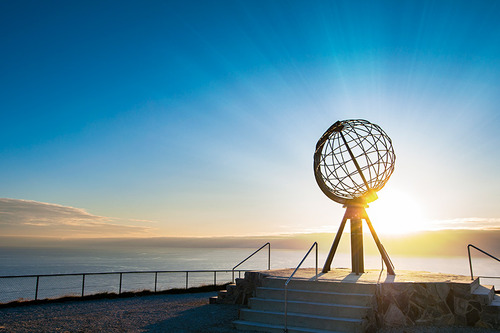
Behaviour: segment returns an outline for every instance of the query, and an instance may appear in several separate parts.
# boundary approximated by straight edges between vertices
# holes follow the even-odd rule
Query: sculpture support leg
[[[331,268],[331,264],[337,249],[347,220],[351,220],[351,250],[352,272],[357,274],[364,273],[363,241],[362,228],[362,220],[365,220],[375,241],[375,242],[385,264],[389,275],[395,275],[394,267],[388,255],[380,241],[363,206],[355,205],[343,206],[347,208],[325,263],[322,272],[327,273]]]
[[[384,248],[379,239],[372,225],[370,220],[366,214],[365,219],[372,235],[379,251],[381,254],[383,260],[386,265],[388,272],[389,275],[395,275],[394,268],[393,264]]]
[[[329,254],[325,263],[322,272],[324,273],[328,273],[326,272],[330,271],[332,261],[340,241],[347,219],[347,210],[340,225],[334,241],[330,250]]]
[[[362,220],[358,218],[352,218],[351,221],[351,256],[352,272],[356,274],[364,273],[363,243],[362,224]]]

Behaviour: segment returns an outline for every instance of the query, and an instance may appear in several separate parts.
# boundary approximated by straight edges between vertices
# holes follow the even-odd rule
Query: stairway
[[[300,332],[322,333],[331,332],[364,332],[368,324],[368,316],[372,313],[371,309],[375,301],[376,284],[368,284],[337,282],[321,282],[302,280],[292,280],[288,286],[288,295],[287,320],[289,333]],[[266,278],[263,282],[263,286],[256,289],[256,297],[250,298],[248,309],[240,309],[240,319],[233,322],[236,328],[240,330],[271,332],[283,333],[284,328],[284,287],[285,279],[275,278]]]
[[[473,297],[483,305],[490,305],[494,299],[495,295],[495,290],[493,286],[487,285],[483,285],[479,284],[479,280],[475,280],[471,288]]]
[[[246,304],[252,292],[251,288],[245,288],[245,284],[246,280],[243,278],[236,278],[235,283],[231,283],[227,285],[225,290],[219,290],[217,296],[213,296],[209,298],[209,303],[212,304]]]
[[[481,304],[482,308],[482,312],[480,315],[482,321],[485,321],[498,328],[500,327],[500,295],[496,294],[494,286],[486,285],[480,285],[478,279],[475,286],[473,286],[472,296]]]

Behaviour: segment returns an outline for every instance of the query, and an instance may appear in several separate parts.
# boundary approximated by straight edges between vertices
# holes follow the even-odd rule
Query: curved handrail
[[[234,284],[234,270],[239,266],[249,259],[261,250],[266,246],[270,246],[268,248],[268,268],[266,269],[270,270],[270,255],[271,247],[270,242],[267,242],[267,243],[263,245],[242,261],[232,268],[232,281]]]
[[[288,289],[287,288],[289,283],[295,274],[307,257],[314,247],[316,247],[316,270],[315,281],[317,281],[318,273],[318,244],[319,243],[315,242],[313,244],[301,261],[294,271],[287,280],[284,286],[285,290],[284,317],[285,315],[284,322],[284,333],[288,332],[287,325],[287,293]]]
[[[500,262],[500,259],[499,259],[488,253],[477,247],[472,244],[468,244],[467,248],[468,250],[468,255],[470,268],[471,276],[471,280],[474,280],[473,273],[472,262],[471,258],[470,249],[472,247],[482,253]]]

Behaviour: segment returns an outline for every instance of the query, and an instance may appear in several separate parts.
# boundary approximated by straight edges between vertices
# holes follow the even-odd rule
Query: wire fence
[[[110,293],[121,294],[127,292],[138,292],[142,291],[159,292],[174,289],[186,289],[194,287],[231,283],[233,273],[238,273],[239,278],[247,270],[179,270],[175,271],[139,271],[117,272],[89,273],[56,274],[36,275],[8,276],[0,276],[0,304],[18,301],[28,301],[48,299],[54,299],[71,296],[81,297],[104,293]]]

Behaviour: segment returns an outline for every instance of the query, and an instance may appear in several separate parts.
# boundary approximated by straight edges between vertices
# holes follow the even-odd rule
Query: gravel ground
[[[215,292],[204,293],[169,295],[158,295],[127,298],[75,301],[16,307],[0,309],[0,333],[7,332],[177,332],[182,333],[207,332],[234,333],[238,332],[232,327],[232,321],[237,319],[240,306],[236,305],[216,304],[208,305],[209,296],[215,296]],[[486,329],[462,327],[410,327],[412,328],[384,329],[378,333],[473,333],[491,333],[499,331]]]
[[[164,332],[212,332],[233,333],[237,331],[232,328],[232,321],[237,319],[239,306],[235,305],[216,304],[208,305],[209,296],[215,296],[215,292],[204,293],[171,295],[159,295],[117,299],[109,299],[43,304],[0,309],[0,332]]]

